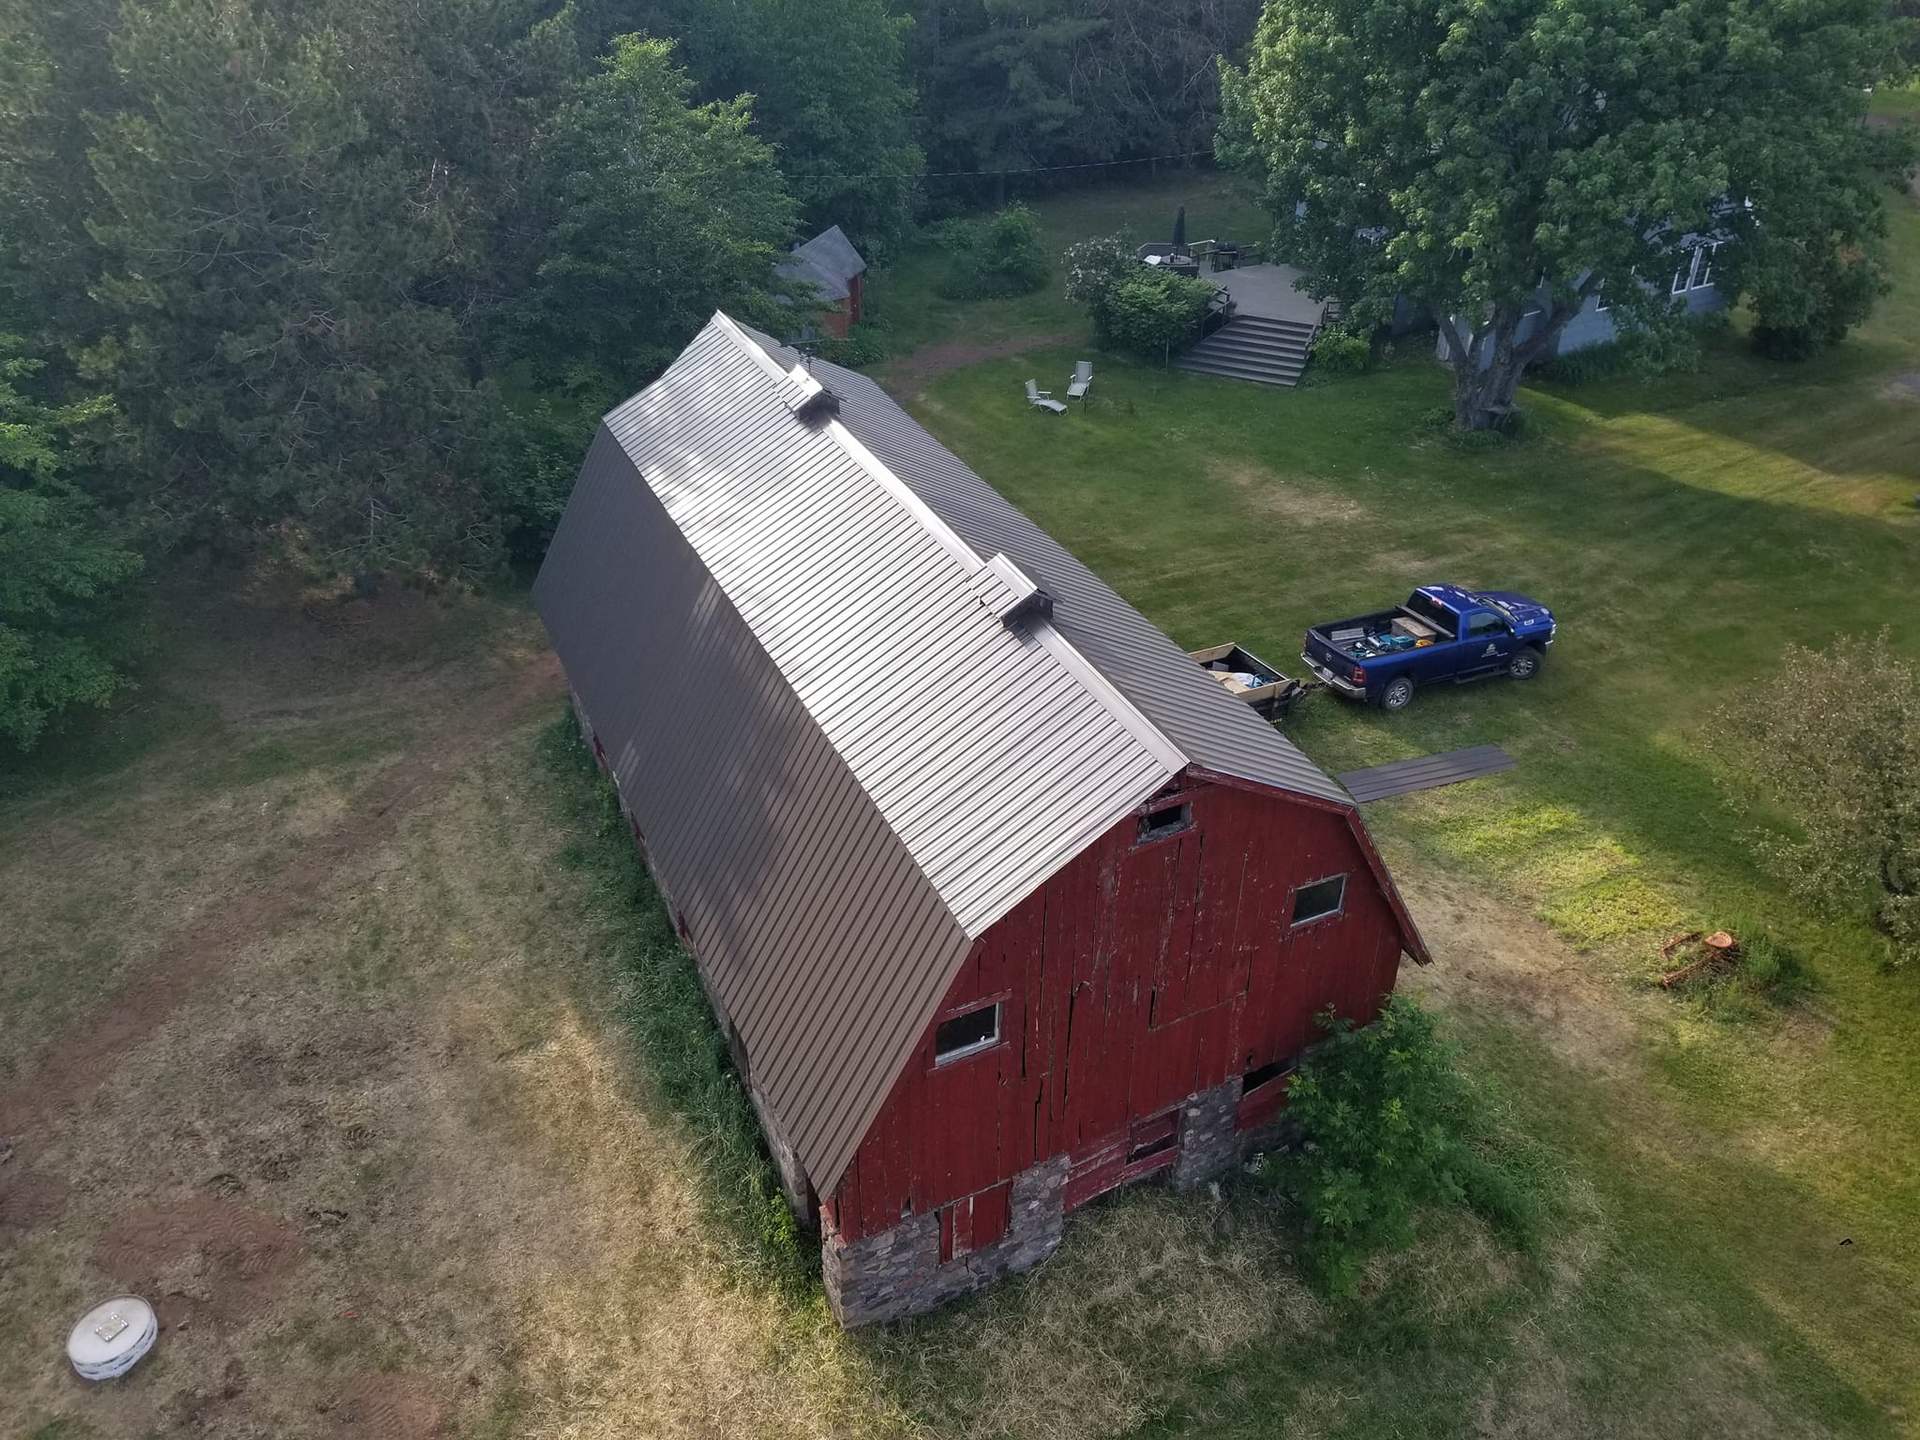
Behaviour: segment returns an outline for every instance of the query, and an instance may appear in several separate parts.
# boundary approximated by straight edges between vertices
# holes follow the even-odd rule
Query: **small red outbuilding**
[[[1045,1257],[1059,1242],[1065,1213],[1113,1187],[1154,1173],[1197,1184],[1272,1138],[1290,1068],[1315,1037],[1319,1011],[1371,1020],[1420,941],[1347,793],[857,373],[814,364],[718,314],[658,381],[605,417],[535,589],[537,603],[567,672],[581,721],[604,760],[703,978],[796,1209],[820,1223],[828,1298],[847,1325],[911,1314]]]
[[[863,318],[865,260],[837,224],[793,248],[779,263],[780,275],[805,287],[821,307],[817,322],[825,332],[842,340]]]

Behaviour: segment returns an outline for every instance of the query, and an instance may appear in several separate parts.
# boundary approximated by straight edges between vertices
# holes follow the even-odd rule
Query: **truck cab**
[[[1303,662],[1337,693],[1397,710],[1406,707],[1419,687],[1442,683],[1459,683],[1504,674],[1517,679],[1532,679],[1556,636],[1558,625],[1547,606],[1511,591],[1477,591],[1446,583],[1419,587],[1398,607],[1309,628],[1303,646]]]

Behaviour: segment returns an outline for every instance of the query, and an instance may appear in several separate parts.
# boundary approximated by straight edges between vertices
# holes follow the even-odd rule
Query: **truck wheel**
[[[1414,691],[1414,683],[1410,677],[1400,676],[1390,681],[1381,693],[1378,704],[1386,711],[1395,712],[1405,709],[1412,699]]]
[[[1538,674],[1543,657],[1537,648],[1530,646],[1522,646],[1511,655],[1508,666],[1508,675],[1517,680],[1530,680]]]

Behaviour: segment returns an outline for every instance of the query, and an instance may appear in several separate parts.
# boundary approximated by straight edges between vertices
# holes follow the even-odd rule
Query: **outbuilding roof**
[[[800,278],[814,285],[826,300],[840,300],[849,297],[851,281],[866,270],[866,262],[837,224],[796,247],[778,263],[781,273]]]
[[[605,417],[534,590],[536,602],[720,1009],[742,1038],[755,1085],[819,1190],[833,1186],[974,938],[1179,773],[1198,768],[1350,809],[1346,793],[921,429],[863,376],[796,356],[718,313],[657,381]]]

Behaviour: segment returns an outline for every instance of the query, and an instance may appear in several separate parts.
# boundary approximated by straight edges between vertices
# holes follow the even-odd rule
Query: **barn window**
[[[1295,892],[1291,925],[1297,926],[1322,917],[1338,914],[1342,909],[1346,876],[1341,874],[1299,887]]]
[[[956,1016],[940,1023],[935,1030],[935,1064],[939,1065],[982,1051],[996,1044],[1000,1037],[1000,1003],[995,1002]]]
[[[1191,822],[1191,806],[1183,804],[1162,808],[1140,818],[1138,841],[1144,843],[1187,829]]]

